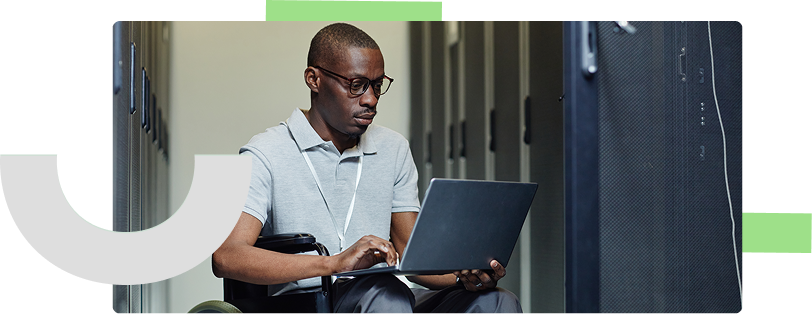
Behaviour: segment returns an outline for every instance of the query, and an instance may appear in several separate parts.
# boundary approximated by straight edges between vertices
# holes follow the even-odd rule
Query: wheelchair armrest
[[[315,243],[315,238],[313,235],[305,233],[290,233],[286,234],[280,234],[269,236],[259,236],[254,246],[269,250],[275,250],[275,249],[291,245],[306,244]]]
[[[285,234],[280,234],[269,236],[260,236],[253,246],[269,250],[284,253],[298,253],[312,251],[316,251],[321,255],[325,256],[329,254],[326,248],[319,243],[317,243],[315,238],[312,234],[304,233],[289,233]]]
[[[269,236],[259,236],[254,246],[260,248],[277,252],[292,254],[312,251],[316,251],[323,256],[330,256],[326,247],[316,241],[315,236],[307,233],[289,233]],[[229,302],[236,302],[242,305],[245,302],[252,303],[247,299],[269,298],[267,285],[260,285],[252,284],[228,278],[223,278],[224,296],[224,301]],[[327,311],[331,308],[333,293],[331,276],[321,276],[322,286],[322,291],[314,294],[316,305],[312,310],[321,311]]]

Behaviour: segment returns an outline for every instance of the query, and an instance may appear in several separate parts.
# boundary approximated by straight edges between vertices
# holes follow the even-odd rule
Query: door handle
[[[687,52],[685,47],[682,47],[680,53],[678,57],[678,62],[679,74],[681,77],[681,81],[685,82],[687,80],[687,76],[684,69],[688,67],[683,68],[683,63],[686,58],[686,56]]]

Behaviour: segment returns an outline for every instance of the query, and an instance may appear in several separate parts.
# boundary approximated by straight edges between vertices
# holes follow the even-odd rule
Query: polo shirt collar
[[[304,151],[316,146],[322,145],[325,142],[312,127],[301,109],[296,108],[286,122],[292,135],[300,150]],[[364,132],[361,136],[358,147],[365,154],[373,154],[377,152],[377,148],[373,140],[368,134],[370,132]]]

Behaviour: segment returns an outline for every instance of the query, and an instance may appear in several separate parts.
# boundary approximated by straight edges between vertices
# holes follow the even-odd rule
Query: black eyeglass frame
[[[387,88],[380,93],[376,93],[377,97],[378,96],[385,94],[391,86],[394,81],[394,79],[384,74],[380,79],[372,80],[368,78],[364,77],[355,78],[351,79],[339,74],[319,66],[313,66],[313,68],[316,68],[348,81],[350,88],[353,82],[357,80],[361,80],[365,79],[367,81],[362,90],[359,94],[352,93],[352,87],[349,91],[351,95],[358,96],[363,95],[368,89],[372,84],[372,82],[380,80],[381,82],[385,79],[389,79],[389,85],[387,85]],[[372,92],[375,93],[374,87]]]

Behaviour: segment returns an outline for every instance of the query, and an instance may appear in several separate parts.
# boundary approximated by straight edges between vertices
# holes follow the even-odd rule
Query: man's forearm
[[[413,282],[425,287],[433,290],[437,290],[445,288],[452,285],[456,284],[456,277],[452,274],[448,274],[444,275],[431,275],[411,276],[407,276],[407,279]]]
[[[215,276],[229,278],[260,285],[279,284],[307,278],[329,275],[333,273],[333,260],[327,256],[301,255],[279,253],[245,245],[240,246],[222,247],[212,255],[212,266]]]

